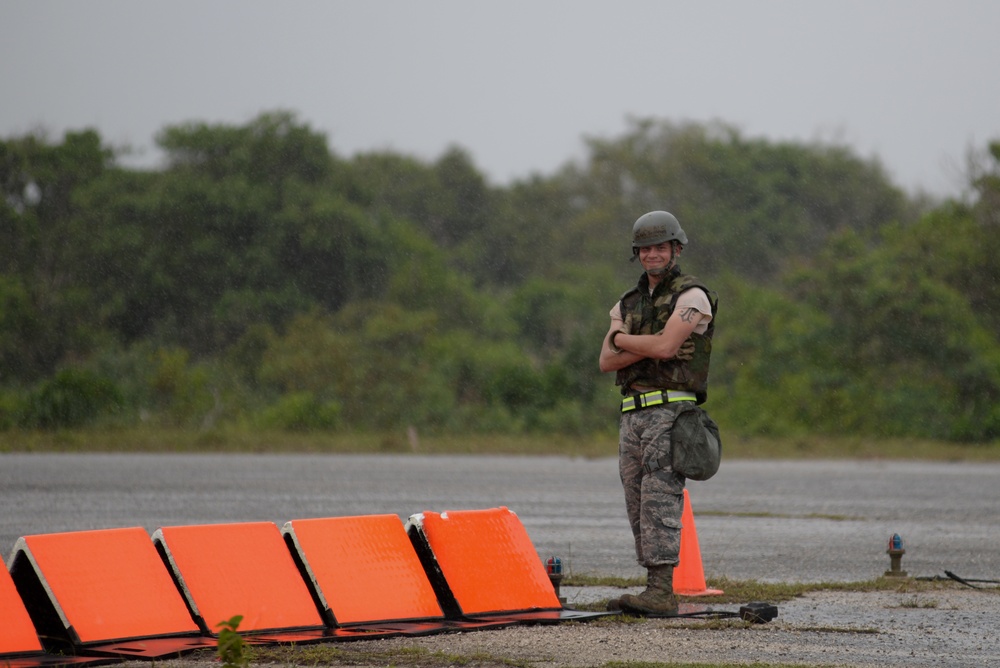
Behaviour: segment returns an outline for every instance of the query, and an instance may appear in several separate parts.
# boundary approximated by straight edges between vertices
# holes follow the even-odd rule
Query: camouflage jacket
[[[716,293],[712,292],[698,278],[680,273],[680,267],[676,267],[658,284],[650,296],[648,278],[644,273],[640,278],[637,285],[622,296],[620,306],[622,318],[627,321],[631,314],[630,334],[655,334],[660,332],[673,312],[678,296],[687,289],[698,287],[705,291],[710,301],[713,318],[704,334],[692,334],[688,340],[694,343],[694,355],[690,360],[645,358],[618,371],[616,377],[616,385],[621,386],[622,395],[630,394],[633,385],[652,388],[693,391],[696,395],[697,403],[703,403],[707,398],[709,366],[718,300]]]

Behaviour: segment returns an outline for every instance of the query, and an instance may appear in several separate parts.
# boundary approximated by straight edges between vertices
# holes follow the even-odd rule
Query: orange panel
[[[83,643],[111,640],[198,632],[197,628],[171,578],[145,530],[139,527],[129,528],[46,534],[23,537],[19,544],[33,563],[40,578],[47,585],[55,605]]]
[[[427,512],[422,515],[422,532],[452,593],[464,614],[539,609],[559,609],[561,605],[543,565],[523,525],[513,512],[502,506],[496,510],[450,511],[442,514]]]
[[[38,652],[43,650],[35,628],[27,612],[8,571],[4,568],[0,568],[0,655],[27,652]]]
[[[238,630],[249,631],[291,629],[325,626],[276,524],[268,522],[166,527],[155,532],[153,539],[163,547],[192,607],[202,619],[207,631],[214,634],[219,632],[218,623],[237,615],[244,616]]]
[[[333,614],[338,624],[396,620],[439,619],[444,617],[433,589],[399,518],[394,515],[364,516],[298,520],[286,524],[285,532],[292,537],[302,561],[306,564],[320,597]]]

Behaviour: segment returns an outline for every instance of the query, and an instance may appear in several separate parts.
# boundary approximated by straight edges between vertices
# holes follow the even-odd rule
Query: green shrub
[[[29,397],[20,421],[22,426],[54,429],[79,426],[91,422],[100,416],[118,414],[121,410],[123,399],[120,389],[108,378],[86,370],[62,369],[51,379],[44,382]]]
[[[259,420],[262,427],[294,431],[304,431],[330,429],[335,429],[340,423],[340,406],[337,402],[319,400],[312,392],[295,392],[283,396],[274,404],[264,410]]]
[[[191,362],[189,353],[184,347],[159,348],[154,355],[156,368],[150,381],[150,386],[159,407],[172,423],[180,425],[203,422],[207,416],[218,404],[217,391],[213,385],[210,369],[206,365]]]
[[[26,397],[14,391],[0,391],[0,430],[10,430],[22,422],[27,402]]]

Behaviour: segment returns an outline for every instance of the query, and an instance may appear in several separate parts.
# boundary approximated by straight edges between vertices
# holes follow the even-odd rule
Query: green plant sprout
[[[243,618],[243,615],[236,615],[227,620],[220,622],[216,625],[220,630],[217,645],[217,655],[223,663],[222,668],[247,668],[249,660],[244,651],[244,642],[242,637],[237,631],[239,625]]]

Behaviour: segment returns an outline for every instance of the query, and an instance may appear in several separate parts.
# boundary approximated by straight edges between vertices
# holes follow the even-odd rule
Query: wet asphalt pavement
[[[0,454],[0,550],[7,559],[19,535],[142,525],[150,532],[162,526],[264,520],[277,522],[314,517],[392,513],[404,518],[421,511],[461,510],[505,506],[518,513],[541,556],[560,556],[568,573],[636,576],[644,573],[635,563],[614,459],[591,460],[542,457],[376,455],[214,455]],[[863,581],[882,574],[891,565],[885,551],[889,537],[897,532],[904,540],[903,568],[911,575],[942,575],[946,569],[967,578],[1000,579],[1000,464],[867,461],[731,461],[711,481],[688,483],[705,575],[776,582]]]

